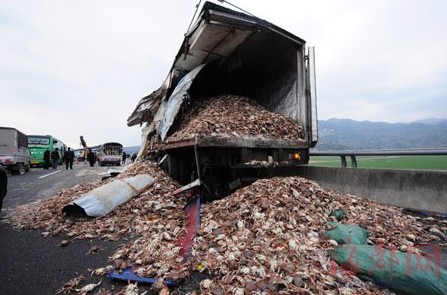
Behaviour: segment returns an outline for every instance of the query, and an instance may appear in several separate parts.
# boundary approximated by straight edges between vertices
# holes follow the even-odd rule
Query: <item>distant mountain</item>
[[[417,148],[447,148],[447,119],[438,121],[436,124],[433,119],[427,120],[431,123],[422,123],[422,121],[413,123],[393,123],[362,121],[361,122],[348,119],[331,119],[327,120],[321,120],[318,125],[319,131],[319,139],[315,150],[348,150],[371,149],[394,149]]]
[[[140,146],[129,146],[127,147],[123,147],[123,151],[127,154],[129,155],[133,155],[134,153],[138,153],[138,152],[140,148]]]
[[[412,122],[414,123],[420,123],[434,125],[447,125],[447,118],[430,118],[426,119],[423,119]]]

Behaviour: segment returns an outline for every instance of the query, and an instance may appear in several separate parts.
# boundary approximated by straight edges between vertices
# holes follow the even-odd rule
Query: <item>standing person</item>
[[[91,151],[91,149],[88,150],[87,160],[89,161],[90,165],[90,167],[93,167],[96,160],[96,158],[94,152]]]
[[[45,169],[49,169],[50,163],[50,151],[48,148],[44,153],[43,157],[44,163],[44,164],[43,168]]]
[[[71,170],[72,169],[73,169],[74,152],[72,151],[70,147],[68,147],[68,149],[64,154],[64,158],[66,166],[66,168],[67,170],[69,166]]]
[[[134,162],[137,157],[137,155],[138,154],[134,153],[131,158],[131,161]]]
[[[59,153],[58,148],[54,148],[56,149],[51,153],[52,167],[53,170],[57,170],[58,162],[59,164],[60,157]]]
[[[127,154],[124,152],[123,151],[122,158],[122,164],[125,164],[126,162]]]

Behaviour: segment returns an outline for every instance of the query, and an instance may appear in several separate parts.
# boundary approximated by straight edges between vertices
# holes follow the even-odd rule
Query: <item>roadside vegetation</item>
[[[359,168],[380,169],[403,169],[426,170],[443,170],[447,171],[447,156],[356,156],[357,162]],[[314,166],[333,167],[341,167],[341,160],[339,156],[312,156],[308,164]],[[351,167],[351,158],[346,156],[347,166]]]

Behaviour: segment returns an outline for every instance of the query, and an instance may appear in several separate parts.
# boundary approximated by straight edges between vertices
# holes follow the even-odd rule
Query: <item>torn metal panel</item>
[[[149,95],[141,99],[137,105],[137,106],[130,116],[128,117],[127,122],[128,126],[132,126],[140,124],[140,125],[144,122],[151,122],[153,119],[162,101],[166,95],[167,91],[167,81],[162,86]]]
[[[141,193],[145,189],[150,186],[155,182],[154,178],[149,175],[140,174],[136,176],[124,179],[115,179],[114,181],[92,190],[86,194],[73,201],[73,203],[64,207],[62,211],[69,215],[82,213],[91,217],[100,217],[112,212],[115,208],[131,199]]]
[[[157,130],[163,140],[165,139],[170,129],[183,105],[186,103],[189,96],[189,90],[194,79],[197,76],[204,66],[205,65],[200,65],[192,71],[182,78],[182,79],[177,85],[169,99],[166,105],[166,108],[164,112],[164,116],[157,127]]]

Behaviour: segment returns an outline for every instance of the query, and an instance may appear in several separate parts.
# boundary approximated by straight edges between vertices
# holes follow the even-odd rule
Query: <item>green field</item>
[[[427,170],[447,170],[447,156],[356,156],[357,162],[359,168],[395,169],[404,169]],[[311,156],[309,164],[314,166],[335,167],[341,167],[341,160],[339,156]],[[351,162],[350,157],[346,157],[347,166],[351,168]]]

